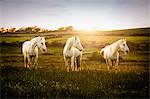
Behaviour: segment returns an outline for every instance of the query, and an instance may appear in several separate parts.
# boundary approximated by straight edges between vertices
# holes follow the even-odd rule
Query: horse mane
[[[126,40],[124,39],[120,39],[115,42],[109,45],[111,47],[117,44],[123,40]]]
[[[72,46],[69,46],[71,42],[72,39],[76,39],[76,37],[72,37],[68,39],[65,46],[69,49],[69,51]],[[68,48],[68,47],[69,47],[70,48]]]
[[[35,49],[36,45],[36,40],[40,38],[43,38],[39,36],[40,37],[36,37],[30,40],[30,46],[33,48],[31,49]]]
[[[39,36],[37,37],[36,37],[30,40],[31,41],[35,41],[36,39],[43,38]]]

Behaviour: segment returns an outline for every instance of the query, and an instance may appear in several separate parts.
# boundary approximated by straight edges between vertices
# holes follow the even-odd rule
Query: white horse
[[[32,40],[24,42],[22,46],[22,52],[24,56],[24,65],[25,67],[30,69],[31,65],[32,65],[37,68],[38,53],[38,48],[41,49],[42,52],[46,52],[47,50],[45,43],[45,38],[43,37],[35,37],[37,38],[33,38]]]
[[[82,54],[83,48],[80,41],[79,37],[72,37],[68,39],[64,47],[63,53],[65,64],[67,67],[68,72],[70,69],[72,70],[75,69],[73,70],[77,69],[78,71],[79,66],[80,68],[82,58]],[[68,58],[71,58],[71,68],[68,66]]]
[[[113,65],[115,65],[115,69],[117,70],[117,68],[119,60],[119,55],[118,50],[122,49],[120,50],[123,51],[126,55],[128,51],[129,53],[129,48],[128,47],[125,39],[121,39],[117,41],[116,42],[101,49],[100,54],[100,56],[101,54],[104,59],[105,59],[107,66],[108,72],[110,70]]]

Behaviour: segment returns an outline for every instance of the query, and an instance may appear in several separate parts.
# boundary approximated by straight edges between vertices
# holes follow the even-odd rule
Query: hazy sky
[[[146,27],[150,26],[150,0],[0,0],[0,27],[14,27],[31,26],[36,25],[42,27],[51,29],[55,29],[62,26],[66,26],[71,25],[73,26],[77,29],[98,29],[102,30],[107,29],[116,29],[131,28],[142,27]]]

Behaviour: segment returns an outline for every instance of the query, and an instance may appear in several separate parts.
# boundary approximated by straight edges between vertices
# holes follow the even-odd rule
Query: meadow
[[[149,36],[142,34],[146,32],[144,31],[138,34],[132,33],[135,35],[125,35],[115,34],[115,35],[111,32],[106,35],[102,32],[94,32],[90,31],[86,33],[86,32],[79,32],[51,32],[45,33],[29,34],[11,33],[1,34],[1,38],[0,45],[1,43],[0,56],[0,67],[1,75],[0,79],[1,91],[1,98],[7,98],[11,97],[28,98],[59,98],[57,97],[66,98],[76,98],[74,97],[83,98],[148,98],[149,96],[149,41],[150,43]],[[30,70],[23,67],[23,56],[21,50],[22,43],[27,40],[29,40],[36,36],[44,36],[46,39],[46,44],[48,49],[47,53],[43,54],[40,51],[39,60],[39,70]],[[68,38],[74,36],[79,36],[81,40],[82,44],[84,48],[82,65],[81,66],[82,70],[79,72],[75,71],[67,72],[65,67],[62,53],[64,44]],[[125,55],[120,51],[120,61],[118,69],[117,75],[113,69],[111,73],[108,73],[104,59],[98,54],[101,48],[116,41],[121,38],[125,38],[130,49],[130,53]]]

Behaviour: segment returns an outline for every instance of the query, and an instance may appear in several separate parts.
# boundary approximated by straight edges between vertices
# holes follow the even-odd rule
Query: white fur
[[[125,39],[121,39],[116,42],[101,49],[100,54],[102,55],[106,62],[108,70],[112,69],[111,68],[112,65],[113,67],[113,63],[115,63],[116,71],[117,69],[117,68],[119,60],[119,55],[118,50],[121,49],[125,54],[130,51],[129,50],[129,49],[126,43],[126,40]]]
[[[82,56],[83,47],[82,47],[79,37],[72,37],[68,39],[64,47],[63,53],[65,64],[68,68],[68,72],[69,71],[68,60],[68,58],[71,58],[71,69],[73,70],[74,69],[75,71],[75,67],[77,70],[80,64],[81,64]]]
[[[43,37],[35,37],[37,38],[33,38],[32,40],[24,42],[22,46],[22,52],[24,56],[24,65],[27,69],[27,67],[30,68],[31,67],[32,59],[33,61],[34,68],[35,66],[37,68],[38,52],[38,48],[41,49],[42,53],[44,51],[45,53],[47,49],[45,43],[45,38]]]

